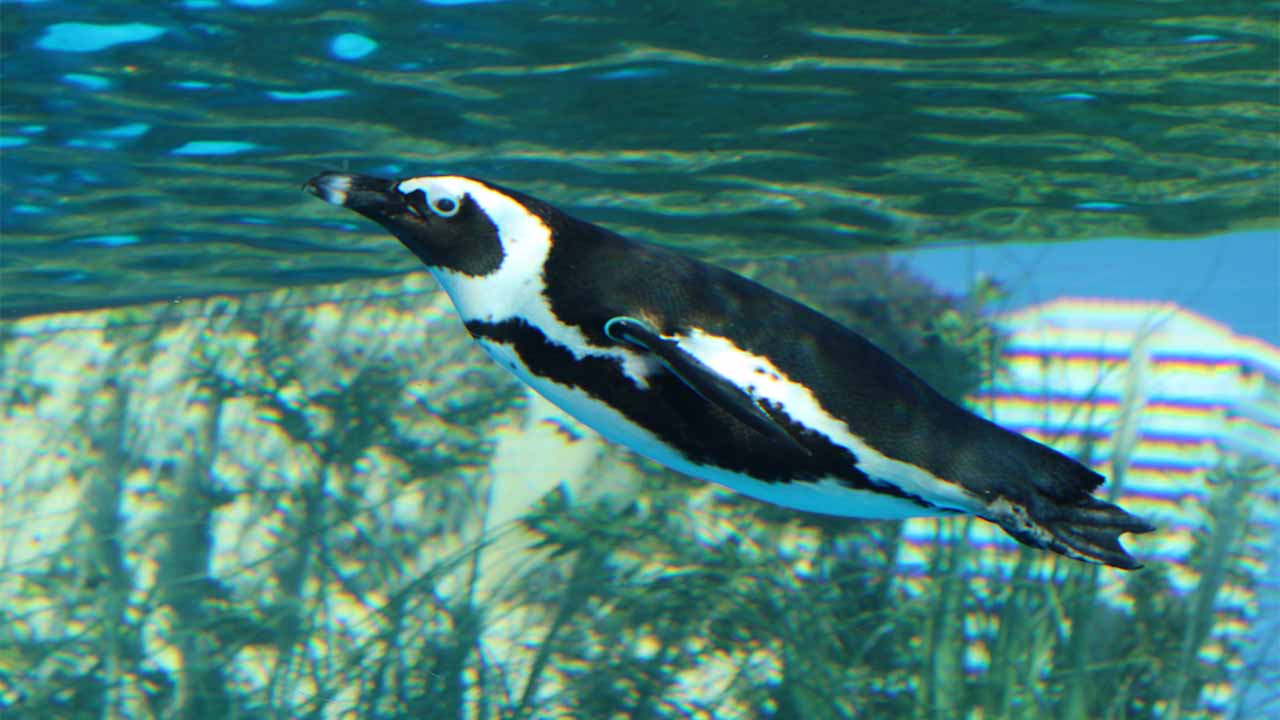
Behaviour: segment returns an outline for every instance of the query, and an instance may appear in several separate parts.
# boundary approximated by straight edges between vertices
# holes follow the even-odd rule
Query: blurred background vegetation
[[[904,540],[901,523],[851,521],[788,511],[729,494],[654,466],[551,415],[470,346],[441,295],[418,275],[397,280],[116,310],[4,326],[3,419],[11,463],[6,466],[0,620],[0,702],[12,718],[807,718],[1191,718],[1219,716],[1203,698],[1280,680],[1275,667],[1244,666],[1244,647],[1215,635],[1217,593],[1249,582],[1250,487],[1275,480],[1275,468],[1244,464],[1220,469],[1192,559],[1193,593],[1173,592],[1164,562],[1127,575],[1023,548],[980,546],[969,540],[973,519],[935,520],[932,543]],[[890,260],[808,259],[738,267],[861,330],[956,400],[970,396],[999,371],[1001,335],[989,318],[1002,288],[986,282],[964,297],[942,296]],[[1237,704],[1235,717],[1256,718],[1255,708]]]

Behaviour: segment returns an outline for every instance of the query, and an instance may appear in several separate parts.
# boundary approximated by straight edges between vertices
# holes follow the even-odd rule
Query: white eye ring
[[[425,220],[432,215],[445,219],[453,218],[459,214],[467,197],[465,188],[459,187],[449,178],[422,177],[412,178],[398,182],[395,189],[403,196],[410,212]]]
[[[460,210],[462,203],[460,198],[449,195],[445,195],[429,198],[428,205],[434,213],[444,218],[451,218],[457,215]]]

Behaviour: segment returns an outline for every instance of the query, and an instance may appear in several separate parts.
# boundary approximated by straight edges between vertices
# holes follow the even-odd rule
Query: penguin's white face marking
[[[430,212],[441,218],[448,219],[457,216],[467,193],[461,178],[451,177],[442,178],[418,178],[401,182],[397,186],[397,190],[407,197],[411,197],[416,193],[422,193],[422,203],[410,203],[410,209],[426,220],[425,212]]]
[[[621,361],[625,373],[641,388],[648,388],[648,376],[661,367],[650,358],[624,347],[592,345],[578,328],[564,323],[553,313],[546,295],[542,272],[551,249],[553,231],[537,216],[515,199],[478,181],[456,176],[429,176],[402,180],[395,189],[407,198],[418,192],[423,193],[425,207],[443,218],[452,217],[468,199],[483,213],[497,230],[503,253],[501,263],[495,271],[479,276],[471,275],[436,266],[427,267],[449,295],[464,322],[478,321],[496,323],[519,319],[543,332],[549,341],[567,348],[578,359],[590,356],[612,357]],[[510,352],[511,357],[500,360],[505,366],[520,362],[518,356]],[[491,343],[484,343],[492,356]]]
[[[978,499],[958,485],[939,478],[921,467],[885,456],[851,431],[848,424],[827,412],[808,387],[789,378],[767,358],[752,354],[736,346],[731,340],[694,328],[685,335],[670,337],[683,349],[739,387],[748,389],[755,400],[774,404],[792,420],[829,439],[832,443],[848,449],[857,459],[857,468],[874,480],[890,483],[904,491],[940,507],[972,512],[982,506]],[[820,511],[832,514],[845,514],[867,517],[864,498],[851,498],[847,514],[838,508],[845,503],[832,498],[831,502],[838,504]],[[915,504],[914,509],[903,507],[909,514],[894,517],[919,516],[921,508]],[[894,500],[904,505],[911,505],[907,501],[880,495],[881,502]]]
[[[538,218],[513,199],[478,182],[463,177],[443,176],[439,177],[420,177],[402,181],[396,186],[399,192],[409,198],[420,192],[425,196],[424,205],[438,215],[442,206],[451,207],[453,215],[468,197],[497,230],[503,256],[500,266],[493,272],[478,277],[437,266],[428,267],[449,294],[464,321],[478,320],[496,322],[519,316],[522,309],[539,303],[541,267],[550,249],[551,230]]]

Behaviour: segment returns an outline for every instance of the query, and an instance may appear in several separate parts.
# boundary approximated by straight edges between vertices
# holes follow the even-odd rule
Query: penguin
[[[381,225],[419,258],[448,294],[469,333],[492,359],[584,425],[662,465],[763,501],[806,512],[879,519],[970,514],[991,522],[1023,544],[1080,560],[1130,570],[1142,567],[1119,542],[1123,533],[1150,533],[1154,526],[1093,494],[1105,478],[1053,449],[992,423],[945,398],[876,345],[825,315],[737,274],[660,246],[636,241],[570,215],[528,195],[483,180],[451,175],[389,179],[327,171],[308,180],[303,188],[326,202],[347,208]]]

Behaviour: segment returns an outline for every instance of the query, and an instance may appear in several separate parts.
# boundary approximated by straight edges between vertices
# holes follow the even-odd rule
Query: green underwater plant
[[[1277,481],[1274,468],[1242,459],[1219,468],[1189,568],[1158,561],[1120,581],[1107,571],[1014,548],[986,548],[967,520],[934,520],[932,543],[912,539],[897,522],[859,522],[791,512],[710,488],[552,422],[553,444],[531,442],[529,399],[479,356],[456,328],[425,341],[448,309],[412,277],[369,292],[361,285],[207,301],[198,308],[109,311],[81,330],[5,328],[3,416],[8,437],[41,444],[46,458],[72,458],[70,466],[32,460],[5,487],[5,506],[45,513],[74,476],[65,530],[45,529],[40,554],[22,553],[31,536],[6,536],[5,602],[0,603],[0,702],[13,717],[319,717],[531,719],[556,717],[717,718],[1192,718],[1221,716],[1203,700],[1249,675],[1225,600],[1250,593],[1260,536],[1255,498]],[[958,399],[998,376],[1002,336],[986,311],[1001,298],[999,285],[980,285],[971,297],[947,298],[886,260],[822,262],[791,260],[750,270],[876,338]],[[542,454],[595,446],[593,463],[508,521],[489,521],[488,509],[525,489],[524,467],[499,478],[492,463],[501,442],[531,469]],[[84,349],[73,385],[50,375],[46,356]],[[1109,430],[1098,423],[1075,453],[1086,459]],[[1110,475],[1122,486],[1126,471],[1122,454]],[[1072,418],[1094,420],[1095,409],[1083,406]]]

